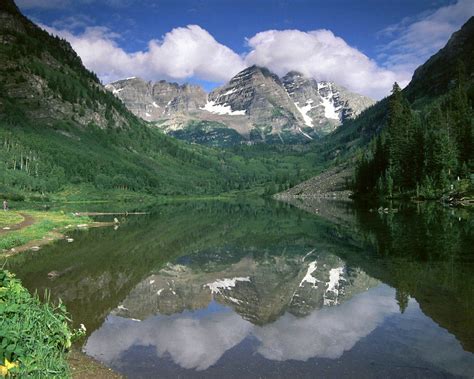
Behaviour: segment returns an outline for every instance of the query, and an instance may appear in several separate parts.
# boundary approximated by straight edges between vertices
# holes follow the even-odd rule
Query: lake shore
[[[91,357],[82,352],[79,348],[73,348],[70,352],[68,356],[68,362],[71,372],[73,379],[86,379],[90,378],[113,379],[120,379],[124,377]]]
[[[107,222],[94,222],[89,216],[72,214],[59,211],[41,211],[27,209],[19,211],[8,211],[1,214],[0,247],[0,257],[7,257],[28,250],[38,250],[45,245],[61,239],[69,239],[67,232],[74,230],[85,230],[92,227],[100,227],[113,225],[113,223]]]

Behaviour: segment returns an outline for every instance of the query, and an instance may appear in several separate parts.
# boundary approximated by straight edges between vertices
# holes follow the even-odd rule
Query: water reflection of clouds
[[[258,352],[268,359],[283,361],[291,359],[304,361],[314,357],[337,359],[346,351],[351,349],[359,340],[372,332],[383,320],[386,316],[398,312],[398,307],[394,300],[392,289],[383,291],[378,288],[355,297],[351,300],[335,307],[328,307],[321,310],[312,312],[308,317],[299,318],[287,313],[275,322],[260,328],[255,328],[254,333],[261,342]]]
[[[101,328],[92,334],[86,345],[86,353],[110,363],[120,359],[121,355],[133,346],[154,346],[159,357],[169,353],[174,362],[185,368],[203,370],[216,363],[225,352],[240,343],[245,337],[253,335],[260,341],[258,352],[266,358],[274,360],[306,360],[313,357],[338,358],[347,350],[351,349],[360,339],[366,336],[380,324],[387,315],[398,312],[398,307],[394,300],[394,291],[386,287],[372,290],[356,296],[352,299],[336,307],[330,307],[315,311],[307,317],[300,318],[287,314],[274,323],[262,327],[254,326],[234,312],[227,312],[210,314],[202,318],[196,319],[185,313],[181,315],[153,317],[141,322],[111,316]]]
[[[135,346],[150,346],[155,348],[157,357],[169,356],[176,364],[186,369],[204,370],[217,363],[224,353],[240,343],[247,337],[254,337],[258,342],[256,348],[259,354],[267,359],[277,361],[294,360],[305,361],[311,358],[325,358],[336,359],[341,357],[345,351],[351,350],[358,341],[367,336],[386,320],[385,326],[392,330],[390,337],[391,343],[399,342],[399,351],[392,351],[387,347],[393,357],[399,356],[399,362],[414,359],[419,359],[455,375],[465,375],[474,369],[474,361],[471,353],[464,352],[458,341],[450,334],[443,329],[436,326],[432,320],[423,315],[415,301],[411,301],[411,305],[403,317],[386,318],[399,312],[394,290],[382,285],[355,296],[341,305],[313,311],[308,317],[299,318],[287,313],[274,323],[263,326],[256,326],[224,307],[217,307],[217,312],[211,313],[201,311],[170,316],[155,316],[141,322],[114,316],[110,316],[101,328],[91,335],[85,347],[87,353],[113,366],[117,362]]]
[[[170,355],[174,362],[184,368],[202,370],[206,369],[218,361],[224,352],[237,345],[247,336],[251,333],[252,324],[242,319],[238,314],[230,312],[211,314],[203,318],[197,319],[188,314],[176,316],[163,316],[153,317],[141,322],[133,321],[119,317],[111,316],[103,326],[91,335],[86,344],[87,353],[107,362],[113,362],[119,360],[121,355],[133,346],[155,346],[158,357],[162,357],[166,353]]]

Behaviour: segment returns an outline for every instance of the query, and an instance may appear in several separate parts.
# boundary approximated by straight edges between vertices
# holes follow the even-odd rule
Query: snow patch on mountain
[[[325,117],[329,119],[334,119],[339,120],[339,115],[334,105],[332,95],[329,96],[331,97],[322,97],[322,104],[324,107],[325,113]]]
[[[210,101],[208,100],[206,104],[202,107],[200,109],[207,111],[214,114],[225,115],[245,115],[246,111],[244,110],[239,110],[233,111],[230,105],[223,104],[223,105],[218,104],[217,105],[215,101]]]
[[[300,107],[298,102],[294,103],[296,107],[301,114],[306,125],[310,127],[313,127],[313,121],[311,117],[307,114],[313,107],[313,100],[309,99],[303,107]]]
[[[111,90],[114,95],[116,95],[120,93],[125,88],[121,88],[117,89],[114,85],[110,84],[109,84],[104,87],[110,91]]]
[[[302,130],[299,126],[298,128],[299,132],[304,136],[309,139],[312,140],[313,140],[313,138]]]
[[[337,109],[334,103],[334,98],[335,92],[332,83],[324,82],[318,82],[317,85],[318,91],[321,97],[321,103],[324,108],[325,118],[331,119],[340,120],[340,112],[339,114],[340,109]]]
[[[220,97],[222,96],[226,96],[234,93],[238,91],[238,88],[233,88],[220,95]]]

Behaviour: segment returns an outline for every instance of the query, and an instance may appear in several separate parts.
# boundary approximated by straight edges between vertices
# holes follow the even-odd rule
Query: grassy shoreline
[[[24,219],[25,218],[16,212],[0,211],[0,228],[6,228],[16,224],[21,223]]]
[[[10,224],[5,224],[7,228],[18,224],[18,220],[22,221],[26,217],[30,218],[31,223],[22,228],[15,230],[8,230],[0,234],[0,255],[15,252],[23,246],[31,245],[31,247],[43,245],[50,242],[61,238],[64,231],[84,225],[89,225],[92,220],[88,217],[82,216],[78,217],[71,214],[60,211],[46,211],[26,210],[20,211],[7,211]],[[3,220],[8,219],[5,216]]]
[[[149,196],[121,191],[119,197],[116,192],[103,194],[91,193],[87,196],[83,193],[66,192],[42,202],[18,201],[11,202],[12,210],[6,212],[0,211],[0,257],[28,249],[32,247],[37,247],[64,237],[63,232],[85,225],[88,227],[104,225],[99,223],[95,223],[90,217],[77,215],[76,213],[101,212],[111,212],[122,213],[140,211],[146,211],[154,207],[162,205],[192,201],[229,201],[259,197],[253,192],[231,192],[219,195],[169,196]],[[14,227],[23,222],[26,215],[35,221],[26,227],[14,231]]]
[[[7,341],[9,350],[0,348],[0,377],[20,377],[24,375],[36,375],[47,371],[54,377],[68,377],[80,379],[90,377],[121,378],[121,376],[84,354],[71,348],[71,342],[79,332],[71,329],[71,321],[63,305],[55,305],[47,301],[42,303],[37,296],[31,296],[26,288],[9,272],[0,270],[0,277],[5,278],[0,284],[0,347]],[[66,231],[109,225],[109,223],[94,222],[89,216],[78,216],[70,212],[45,210],[41,211],[31,209],[33,204],[23,203],[20,210],[0,211],[0,258],[5,258],[23,251],[33,249],[65,237]],[[42,333],[35,346],[26,346],[27,335],[31,334],[31,327],[35,326]],[[56,320],[61,320],[56,329],[51,329]]]

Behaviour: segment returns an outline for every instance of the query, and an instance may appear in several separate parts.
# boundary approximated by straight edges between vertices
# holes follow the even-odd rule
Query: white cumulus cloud
[[[139,76],[150,80],[163,79],[185,80],[192,77],[215,82],[225,82],[245,67],[254,64],[267,67],[278,74],[283,75],[292,70],[297,70],[318,80],[331,80],[352,90],[376,98],[384,97],[388,93],[394,81],[399,81],[402,85],[406,84],[409,78],[378,66],[375,62],[328,30],[320,30],[305,32],[294,30],[276,31],[272,30],[259,33],[248,40],[249,53],[242,56],[220,43],[207,31],[195,24],[184,27],[176,28],[165,34],[162,39],[149,41],[147,50],[129,53],[119,46],[117,35],[102,27],[86,27],[83,32],[76,34],[69,30],[43,26],[47,30],[68,40],[79,55],[87,67],[97,73],[104,83],[131,76]]]
[[[410,300],[410,305],[404,315],[400,315],[394,289],[383,284],[359,294],[339,305],[314,310],[306,317],[296,317],[287,312],[274,322],[261,326],[252,324],[233,311],[223,308],[216,312],[206,312],[197,317],[198,312],[185,312],[171,316],[159,315],[140,321],[109,315],[101,327],[93,332],[85,345],[86,353],[112,366],[133,364],[140,368],[142,362],[133,351],[141,346],[153,349],[154,355],[142,356],[142,360],[160,365],[159,359],[170,359],[184,369],[205,370],[218,363],[224,354],[247,339],[252,341],[245,349],[251,349],[242,356],[242,352],[234,353],[242,357],[250,356],[256,352],[265,359],[280,362],[289,360],[306,361],[313,358],[344,359],[344,353],[354,349],[355,356],[366,350],[368,344],[362,340],[380,327],[385,339],[393,344],[404,348],[389,352],[400,361],[409,365],[414,361],[428,367],[433,366],[453,375],[466,376],[473,371],[474,361],[471,354],[463,350],[456,338],[423,314],[415,300]],[[272,367],[267,362],[261,367]],[[384,325],[385,321],[392,318],[391,322]],[[362,347],[356,348],[357,343],[362,343]]]
[[[195,76],[205,80],[218,81],[223,81],[228,79],[244,68],[241,57],[229,48],[217,42],[213,36],[199,26],[195,25],[190,25],[184,28],[176,28],[166,34],[162,40],[154,40],[149,43],[149,52],[144,54],[149,60],[155,70],[173,78],[183,79]]]
[[[215,82],[222,82],[227,80],[245,67],[242,58],[228,47],[216,41],[214,37],[198,25],[191,25],[174,29],[164,35],[162,39],[155,39],[150,41],[147,50],[130,53],[121,48],[118,43],[118,35],[103,27],[86,27],[83,32],[76,34],[66,29],[58,29],[42,25],[44,29],[69,41],[74,49],[82,59],[85,66],[95,72],[105,83],[131,76],[138,76],[152,80],[164,78],[182,80],[193,77]]]
[[[450,35],[474,14],[474,0],[459,0],[455,3],[441,8],[433,12],[426,12],[414,19],[406,19],[381,31],[378,35],[388,39],[384,46],[379,48],[379,56],[376,62],[329,30],[322,29],[309,31],[293,30],[269,30],[258,33],[247,40],[247,51],[240,55],[214,38],[209,32],[197,25],[174,28],[160,39],[154,39],[148,42],[147,48],[141,51],[131,52],[124,50],[120,45],[121,38],[128,38],[113,33],[105,27],[89,26],[82,28],[82,32],[73,31],[72,27],[56,22],[53,27],[43,26],[46,30],[67,39],[82,59],[86,67],[96,72],[104,83],[135,75],[150,80],[165,79],[183,81],[192,78],[218,83],[224,83],[245,67],[255,64],[266,67],[281,76],[294,69],[318,80],[328,80],[344,86],[350,90],[377,99],[388,95],[395,80],[403,87],[409,82],[415,68],[446,43]],[[51,0],[43,4],[58,6],[70,0]],[[35,0],[21,0],[25,7],[39,2]]]
[[[128,350],[136,346],[154,346],[157,358],[169,355],[175,363],[186,369],[204,370],[215,364],[226,351],[237,345],[249,334],[252,324],[244,320],[238,314],[227,312],[223,312],[200,319],[193,318],[185,314],[174,316],[162,316],[152,317],[142,322],[138,322],[109,315],[105,324],[90,336],[85,347],[87,353],[108,363],[118,360]]]
[[[249,64],[255,64],[267,67],[282,76],[289,71],[295,70],[318,80],[328,80],[333,81],[354,91],[376,98],[380,98],[388,94],[391,87],[395,81],[399,81],[402,85],[407,84],[409,78],[405,75],[400,75],[393,71],[379,67],[376,62],[372,60],[355,48],[351,47],[341,38],[336,36],[329,30],[318,30],[306,32],[295,30],[270,30],[257,34],[248,40],[248,44],[251,49],[245,60]]]

